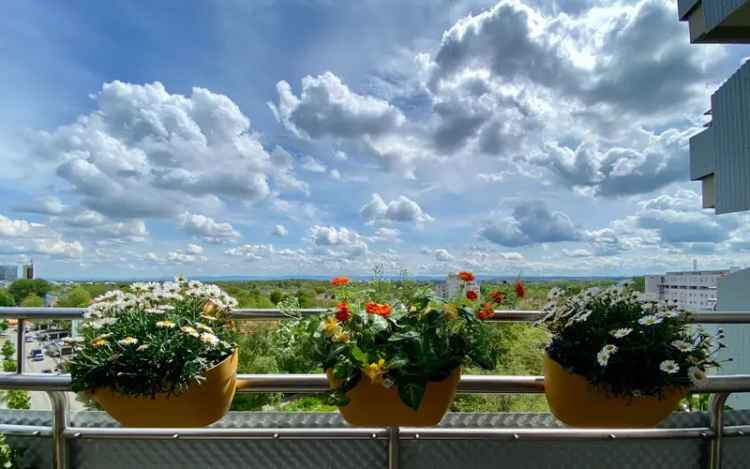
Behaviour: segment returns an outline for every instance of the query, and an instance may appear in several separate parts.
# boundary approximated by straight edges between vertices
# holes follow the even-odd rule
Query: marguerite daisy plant
[[[112,290],[95,299],[87,311],[82,326],[83,336],[70,341],[74,346],[74,355],[68,365],[72,379],[73,391],[93,391],[99,388],[109,388],[121,394],[136,396],[152,396],[163,393],[178,394],[192,384],[201,380],[204,372],[229,357],[235,349],[234,333],[229,326],[229,313],[238,303],[216,286],[178,278],[175,282],[153,283],[133,283],[126,291]]]
[[[639,294],[625,287],[613,287],[605,290],[591,289],[569,298],[560,289],[552,289],[541,323],[551,331],[552,337],[546,351],[549,357],[570,372],[583,376],[591,383],[616,396],[661,396],[667,387],[687,387],[705,378],[707,368],[719,366],[712,356],[723,344],[713,341],[714,337],[689,323],[689,313],[664,302],[644,301]],[[720,333],[718,339],[724,338]]]

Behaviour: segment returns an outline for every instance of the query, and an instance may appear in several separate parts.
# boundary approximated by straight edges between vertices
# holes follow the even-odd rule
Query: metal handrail
[[[710,469],[720,469],[722,437],[738,437],[750,432],[750,426],[723,427],[723,404],[731,392],[750,392],[750,375],[712,376],[691,388],[691,392],[714,393],[709,412],[711,427],[701,428],[617,429],[587,429],[407,428],[373,428],[237,429],[208,428],[190,429],[82,428],[70,426],[68,401],[65,392],[71,390],[70,375],[29,374],[23,372],[23,349],[26,320],[54,319],[59,320],[78,320],[83,318],[85,308],[34,308],[0,307],[0,318],[19,318],[17,338],[18,362],[17,373],[0,373],[0,389],[21,389],[47,392],[53,409],[53,427],[0,425],[0,431],[36,436],[52,435],[54,469],[68,468],[68,440],[81,438],[198,439],[384,439],[388,441],[388,469],[398,469],[399,442],[404,439],[587,440],[700,438],[710,440],[708,463]],[[237,379],[239,392],[269,392],[318,393],[328,390],[327,378],[322,374],[238,374]],[[539,376],[464,375],[459,382],[458,393],[544,393],[544,378]],[[694,313],[691,320],[696,323],[750,324],[750,312],[737,312]],[[232,318],[247,320],[279,320],[293,317],[278,309],[240,309],[233,311]],[[493,320],[512,322],[536,321],[542,313],[537,311],[498,310]],[[304,315],[317,314],[328,311],[324,309],[305,309],[296,311]]]

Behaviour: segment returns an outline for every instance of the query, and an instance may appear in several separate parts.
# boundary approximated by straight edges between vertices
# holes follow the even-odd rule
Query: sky
[[[498,3],[477,0],[243,1],[216,2],[5,2],[0,26],[0,263],[34,261],[39,275],[51,278],[112,278],[231,275],[308,275],[367,274],[380,265],[388,274],[439,275],[462,269],[489,275],[629,275],[691,269],[695,259],[700,269],[750,267],[750,214],[720,215],[701,209],[700,183],[689,181],[689,138],[706,124],[711,95],[750,55],[750,46],[690,45],[687,25],[678,21],[674,0],[504,0]]]

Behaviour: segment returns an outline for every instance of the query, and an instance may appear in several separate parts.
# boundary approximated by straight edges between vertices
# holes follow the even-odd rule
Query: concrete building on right
[[[750,111],[750,61],[746,61],[732,76],[727,79],[711,97],[711,109],[706,113],[712,116],[705,130],[690,138],[690,179],[702,182],[703,208],[714,208],[717,214],[737,212],[750,209]],[[678,11],[681,20],[689,22],[691,43],[750,43],[750,0],[678,0]]]
[[[746,61],[739,69],[727,79],[711,97],[711,122],[706,125],[706,129],[690,139],[690,178],[702,182],[703,208],[714,208],[717,215],[750,210],[750,61]],[[678,0],[678,12],[680,20],[689,22],[691,43],[750,43],[750,0]],[[750,268],[730,273],[718,280],[716,311],[721,312],[750,312]],[[750,325],[731,324],[724,327],[727,348],[722,350],[719,358],[724,360],[731,357],[733,361],[723,363],[720,374],[750,374]],[[750,408],[750,393],[732,395],[728,403],[735,408]]]

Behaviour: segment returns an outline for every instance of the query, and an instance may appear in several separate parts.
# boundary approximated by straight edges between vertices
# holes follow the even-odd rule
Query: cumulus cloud
[[[401,242],[400,235],[401,234],[398,229],[385,227],[382,227],[377,229],[373,236],[372,235],[369,239],[374,242],[391,243],[397,243]]]
[[[360,209],[361,216],[370,222],[386,221],[389,222],[402,222],[424,223],[434,221],[434,218],[423,211],[419,204],[405,196],[401,195],[397,199],[386,203],[380,194],[373,193],[370,201]]]
[[[188,212],[184,212],[179,216],[178,221],[180,227],[187,233],[194,236],[200,237],[209,242],[218,243],[239,239],[241,236],[239,232],[235,230],[231,224],[218,222],[207,216]]]
[[[18,204],[15,208],[16,211],[30,213],[36,213],[46,215],[58,215],[63,213],[66,209],[66,207],[59,198],[52,196],[37,198],[27,203]]]
[[[347,257],[356,257],[368,254],[368,246],[363,236],[353,230],[343,227],[313,225],[309,231],[309,238],[314,246],[333,256],[339,255]]]
[[[287,228],[282,225],[278,224],[273,228],[272,234],[275,236],[282,237],[287,236],[288,232]]]
[[[442,262],[449,262],[456,258],[445,249],[440,248],[438,249],[434,249],[432,253],[437,261]]]
[[[219,199],[259,200],[268,198],[275,183],[279,190],[305,190],[304,184],[294,178],[291,164],[281,164],[267,152],[250,126],[250,121],[230,98],[202,88],[193,88],[189,96],[169,93],[160,82],[138,85],[116,81],[105,84],[96,96],[96,110],[54,130],[37,133],[34,154],[38,159],[55,168],[55,173],[73,188],[85,207],[113,218],[135,218],[171,216],[186,208],[216,206]]]
[[[511,216],[495,221],[487,221],[480,231],[480,236],[494,243],[506,246],[522,246],[540,243],[547,243],[569,241],[575,241],[581,238],[579,230],[567,215],[558,211],[550,211],[543,201],[531,201],[517,204]]]
[[[19,219],[13,220],[0,214],[0,236],[7,237],[18,237],[27,234],[32,228],[33,224],[25,220]]]
[[[278,104],[268,103],[276,119],[290,130],[300,135],[315,138],[330,136],[348,138],[382,134],[400,126],[405,119],[401,111],[387,102],[372,96],[359,95],[351,91],[337,76],[330,72],[314,77],[308,75],[302,79],[302,87],[300,97],[296,96],[287,81],[281,81],[277,83]]]

